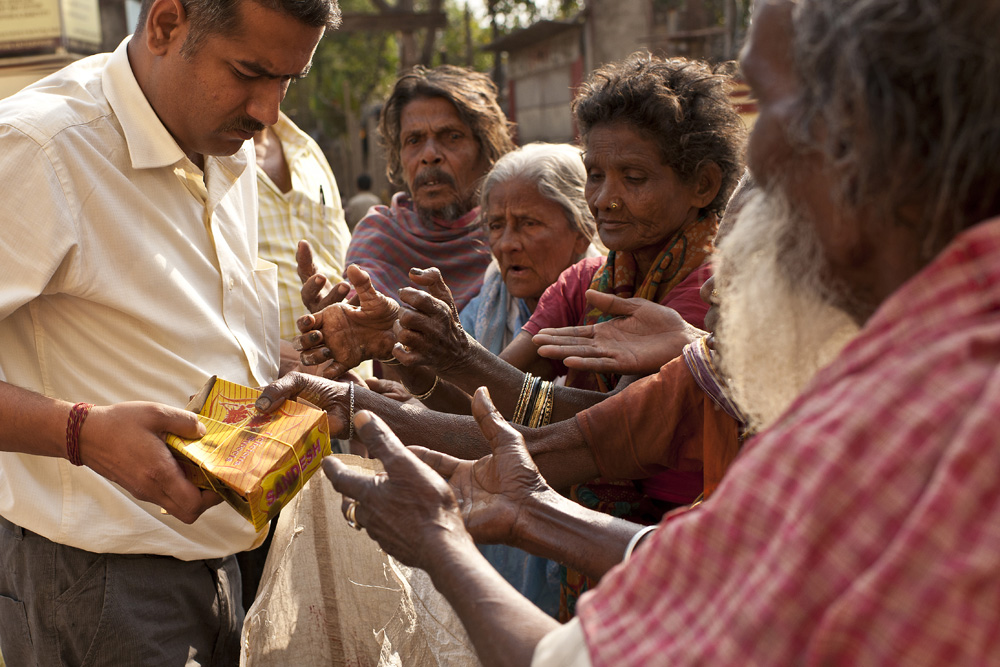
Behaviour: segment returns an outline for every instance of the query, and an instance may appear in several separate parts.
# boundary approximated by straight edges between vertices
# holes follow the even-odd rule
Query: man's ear
[[[715,162],[706,162],[698,168],[696,175],[696,186],[694,192],[694,198],[693,205],[697,208],[703,208],[709,205],[717,196],[721,187],[722,177],[721,169]]]
[[[180,0],[154,0],[148,13],[144,33],[146,46],[153,55],[160,56],[164,55],[172,45],[181,45],[188,34],[188,23],[185,9]]]

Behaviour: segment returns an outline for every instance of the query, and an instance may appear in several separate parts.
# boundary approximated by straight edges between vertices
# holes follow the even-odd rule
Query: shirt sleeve
[[[4,185],[0,210],[0,276],[0,319],[5,318],[22,306],[52,287],[51,283],[57,275],[66,278],[71,271],[70,250],[79,243],[74,213],[75,207],[70,204],[51,158],[39,144],[15,128],[0,124],[0,182]]]
[[[532,657],[531,667],[591,667],[592,664],[586,644],[583,629],[578,619],[574,619],[547,634],[538,643]]]
[[[641,379],[576,416],[577,421],[602,476],[617,479],[645,479],[665,469],[691,468],[690,463],[702,461],[701,445],[705,401],[702,393],[681,356],[664,365],[658,373]]]

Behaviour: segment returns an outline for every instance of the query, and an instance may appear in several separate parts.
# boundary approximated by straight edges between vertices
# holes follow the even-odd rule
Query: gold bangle
[[[532,428],[536,428],[546,425],[551,416],[551,408],[553,389],[553,382],[543,382],[534,406],[532,416],[528,425]]]
[[[430,389],[425,392],[421,394],[416,394],[412,392],[409,388],[404,385],[405,388],[410,392],[412,397],[418,400],[422,401],[430,397],[437,387],[439,383],[439,377],[435,375],[434,380]]]
[[[532,384],[533,376],[529,373],[525,373],[523,382],[516,406],[513,413],[511,421],[515,423],[520,423],[524,416],[527,406],[527,399],[529,395]]]
[[[551,423],[554,401],[554,394],[555,384],[550,382],[544,410],[541,422],[538,427],[546,426]]]

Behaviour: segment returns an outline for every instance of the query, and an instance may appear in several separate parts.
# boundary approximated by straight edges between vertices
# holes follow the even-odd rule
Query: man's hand
[[[92,408],[80,432],[80,453],[83,463],[99,474],[123,487],[138,500],[155,503],[186,524],[193,523],[205,510],[222,500],[216,493],[197,488],[185,478],[180,465],[170,452],[163,439],[168,432],[189,439],[198,439],[206,433],[195,413],[159,404],[144,402],[129,402]]]
[[[594,325],[542,329],[532,339],[540,356],[562,360],[567,367],[603,373],[614,373],[624,375],[646,375],[657,372],[661,366],[680,355],[684,346],[708,334],[689,324],[674,310],[648,300],[637,298],[626,299],[588,289],[586,294],[589,304],[617,318]]]
[[[399,322],[396,328],[396,336],[398,343],[393,350],[393,355],[406,366],[427,365],[441,375],[461,365],[469,358],[472,346],[461,324],[452,294],[436,267],[425,269],[410,269],[409,276],[412,282],[426,290],[407,287],[400,290],[399,296],[404,305],[399,314]]]
[[[309,243],[303,240],[298,243],[296,254],[297,272],[303,287],[300,292],[303,303],[311,313],[316,313],[333,304],[342,301],[350,291],[350,285],[346,282],[337,283],[324,295],[324,288],[328,285],[329,281],[327,277],[321,274],[315,264]]]
[[[522,436],[510,426],[493,406],[486,388],[480,387],[473,398],[472,411],[483,434],[490,444],[493,454],[474,461],[463,460],[420,447],[410,448],[419,458],[448,480],[458,500],[467,528],[477,542],[511,544],[515,541],[520,518],[524,509],[542,494],[554,493],[541,476],[525,446]]]
[[[357,293],[359,306],[336,302],[316,314],[303,316],[296,324],[304,334],[295,339],[294,343],[301,352],[301,362],[307,365],[317,365],[329,360],[335,361],[325,373],[326,377],[335,377],[368,359],[390,357],[395,340],[393,330],[400,308],[396,302],[377,291],[372,284],[369,275],[357,265],[350,265],[345,273]]]
[[[345,511],[356,500],[355,519],[386,552],[405,564],[429,571],[440,561],[442,549],[446,545],[472,549],[472,540],[464,528],[456,499],[447,482],[405,448],[384,422],[372,413],[363,410],[354,418],[358,437],[366,445],[371,456],[382,461],[386,473],[372,476],[353,471],[332,456],[323,460],[323,469],[334,488],[345,496],[343,507]]]
[[[270,413],[277,409],[285,400],[293,400],[300,397],[327,412],[330,426],[331,437],[344,439],[349,433],[348,423],[350,408],[348,383],[331,381],[317,376],[291,372],[262,389],[261,395],[256,402],[256,408],[263,413]]]

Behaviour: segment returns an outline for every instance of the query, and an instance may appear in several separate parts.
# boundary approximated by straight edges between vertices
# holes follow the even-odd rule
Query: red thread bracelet
[[[82,466],[83,463],[80,456],[79,441],[82,426],[93,404],[85,403],[77,403],[71,408],[68,420],[66,432],[66,441],[67,457],[70,462],[77,466]]]

